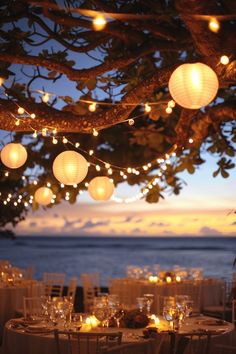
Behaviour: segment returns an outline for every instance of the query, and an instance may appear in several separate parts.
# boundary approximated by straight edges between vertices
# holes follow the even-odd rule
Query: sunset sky
[[[209,157],[207,163],[200,168],[194,175],[183,174],[181,175],[187,183],[182,192],[179,196],[168,196],[158,204],[149,204],[144,201],[127,204],[117,204],[113,202],[92,202],[86,192],[75,205],[71,205],[65,202],[53,208],[46,212],[42,209],[29,215],[27,219],[19,224],[16,229],[16,234],[27,235],[65,235],[84,236],[88,235],[113,236],[193,236],[219,236],[223,235],[236,236],[236,216],[233,212],[236,208],[236,170],[231,171],[231,176],[227,179],[211,177],[217,161]],[[126,197],[138,193],[138,188],[123,184],[115,192],[115,196]]]

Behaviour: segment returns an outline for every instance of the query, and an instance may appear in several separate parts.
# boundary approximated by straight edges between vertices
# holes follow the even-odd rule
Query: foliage
[[[0,166],[0,187],[2,201],[10,194],[33,195],[38,185],[22,183],[21,175],[38,175],[41,186],[51,182],[53,191],[57,196],[56,203],[60,203],[66,192],[70,192],[70,203],[75,203],[86,182],[99,173],[92,167],[85,181],[76,188],[61,188],[52,175],[51,167],[54,157],[66,148],[62,143],[52,146],[51,138],[31,138],[30,126],[39,131],[46,125],[57,127],[59,137],[65,135],[74,143],[79,141],[82,149],[86,151],[93,149],[97,157],[115,165],[126,167],[141,166],[164,155],[174,144],[178,146],[175,159],[159,177],[159,183],[146,194],[146,202],[155,203],[169,193],[179,194],[184,184],[179,175],[184,171],[192,174],[204,163],[206,153],[217,157],[216,168],[212,177],[220,176],[227,178],[234,166],[236,134],[235,65],[235,54],[231,52],[235,42],[235,21],[226,22],[218,35],[209,32],[206,22],[190,17],[196,13],[212,13],[220,11],[227,16],[236,5],[226,0],[210,2],[195,0],[190,3],[185,0],[170,1],[112,0],[49,2],[40,6],[26,0],[11,1],[2,0],[0,7],[0,76],[5,79],[3,88],[10,99],[0,98],[0,129],[15,130],[14,138],[26,145],[30,156],[26,165],[6,179],[4,165]],[[171,99],[167,87],[169,76],[178,63],[202,61],[214,68],[219,78],[221,88],[215,101],[208,108],[190,112],[175,106],[172,114],[166,114],[166,102]],[[122,21],[112,18],[103,31],[94,31],[89,17],[79,15],[73,10],[77,7],[116,13],[151,15],[150,19]],[[9,202],[0,216],[0,230],[10,223],[14,226],[26,216],[28,210],[23,203],[15,207]],[[35,122],[29,124],[26,119],[18,129],[11,114],[16,114],[16,106],[11,105],[12,100],[32,112],[37,112]],[[138,184],[141,188],[160,172],[160,166],[154,163],[148,172],[138,176],[128,175],[127,182],[131,185]],[[108,103],[121,102],[120,106],[98,106],[95,113],[88,113],[88,105],[80,100],[102,100]],[[125,106],[133,102],[160,103],[153,106],[150,113],[144,114],[142,106]],[[58,96],[52,96],[48,104],[42,102],[41,95],[34,90],[56,92]],[[221,53],[230,55],[231,64],[227,67],[218,64]],[[140,116],[132,127],[121,121]],[[115,184],[124,183],[122,176],[114,174]],[[98,138],[91,135],[92,127],[100,131]],[[188,142],[189,137],[193,137],[193,145]],[[38,209],[37,205],[32,203],[33,210]]]

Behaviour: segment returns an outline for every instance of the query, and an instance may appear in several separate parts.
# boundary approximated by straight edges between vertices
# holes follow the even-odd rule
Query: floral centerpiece
[[[142,328],[146,327],[149,323],[149,320],[146,314],[137,309],[133,309],[135,310],[125,311],[124,310],[124,315],[122,319],[121,324],[122,327],[131,328]]]

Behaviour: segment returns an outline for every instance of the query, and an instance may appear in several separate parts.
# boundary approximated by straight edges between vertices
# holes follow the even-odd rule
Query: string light
[[[144,107],[145,112],[148,113],[151,111],[151,107],[147,102]]]
[[[192,144],[194,140],[191,138],[190,137],[188,141],[191,145]]]
[[[172,109],[169,105],[165,110],[167,114],[171,114],[172,113]]]
[[[54,137],[53,136],[52,142],[53,144],[57,144],[58,142],[58,140]]]
[[[48,93],[44,93],[43,97],[42,95],[42,100],[44,103],[48,103],[49,99],[49,94]]]
[[[208,28],[213,32],[216,33],[218,32],[220,28],[220,24],[218,20],[214,17],[215,18],[211,18],[208,24]]]
[[[46,137],[47,135],[47,128],[43,128],[42,131],[42,136]]]
[[[18,118],[15,123],[16,126],[19,126],[20,124],[20,120]]]
[[[68,139],[65,137],[63,137],[63,143],[66,144],[68,143]]]
[[[95,102],[91,103],[88,107],[89,111],[91,112],[95,112],[96,110],[96,106],[97,106]]]
[[[170,100],[168,103],[168,107],[174,108],[175,106],[176,105],[174,100]]]
[[[96,129],[93,129],[93,136],[98,136],[99,133],[98,132]]]
[[[18,114],[22,114],[20,115],[24,114],[25,110],[23,109],[25,108],[19,107],[17,111],[18,111]]]
[[[77,149],[80,145],[80,143],[78,142],[76,142],[75,146]]]
[[[35,117],[37,116],[33,113],[29,115],[31,116],[30,117],[33,119],[37,118]]]
[[[33,138],[37,138],[37,132],[36,129],[32,135]]]
[[[97,171],[100,171],[101,169],[102,168],[98,165],[95,166],[95,167]]]
[[[134,125],[134,119],[130,119],[129,118],[128,123],[130,126]]]
[[[94,152],[93,150],[89,150],[89,155],[92,156]]]
[[[225,55],[223,55],[222,57],[221,55],[220,61],[222,65],[226,65],[229,64],[229,57]]]
[[[102,14],[100,14],[96,16],[93,20],[93,26],[96,31],[100,31],[104,29],[107,23],[107,22],[105,18]]]

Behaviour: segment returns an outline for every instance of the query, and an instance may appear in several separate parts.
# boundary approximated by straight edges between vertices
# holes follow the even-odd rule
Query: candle
[[[172,280],[170,276],[167,276],[166,278],[166,282],[169,283],[171,283]]]
[[[157,283],[158,279],[158,277],[156,276],[150,275],[149,278],[149,282],[153,283]]]
[[[176,276],[176,282],[180,282],[181,281],[181,277],[180,276]]]

